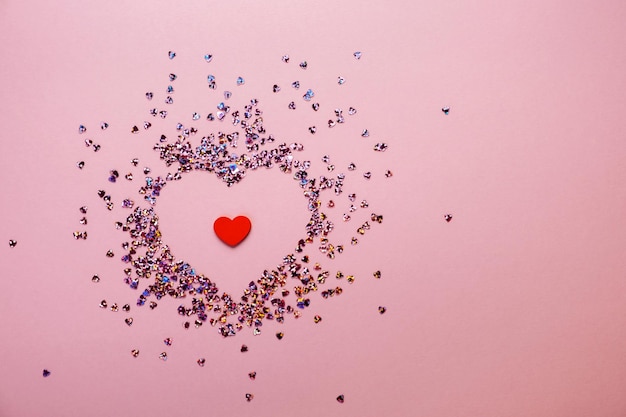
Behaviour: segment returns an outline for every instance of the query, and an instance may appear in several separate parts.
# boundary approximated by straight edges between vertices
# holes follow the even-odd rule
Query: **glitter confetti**
[[[444,218],[446,222],[450,222],[451,221],[453,217],[452,214],[446,214],[445,213]]]
[[[205,358],[199,358],[197,361],[197,363],[200,367],[204,367],[206,361]]]
[[[380,306],[379,305],[378,310],[381,315],[385,313],[387,311],[386,307]]]
[[[12,239],[10,240],[9,241],[9,247],[13,248],[17,245],[17,241]]]
[[[336,398],[337,402],[342,403],[344,403],[344,400],[345,398],[343,394],[340,395]]]
[[[356,195],[347,192],[353,205],[343,206],[339,196],[352,184],[344,172],[345,166],[326,161],[325,176],[314,177],[311,160],[297,157],[307,143],[287,143],[267,132],[262,110],[256,97],[239,108],[234,97],[246,90],[244,77],[236,77],[236,85],[240,87],[224,93],[223,102],[211,105],[213,113],[208,113],[205,122],[199,112],[187,113],[186,121],[201,123],[194,127],[178,123],[145,121],[132,126],[131,133],[144,140],[145,130],[170,129],[156,132],[146,149],[155,151],[164,165],[158,169],[143,168],[144,177],[135,171],[138,195],[128,196],[102,190],[97,193],[109,211],[124,214],[113,224],[124,236],[121,255],[108,250],[105,256],[119,259],[124,265],[124,283],[138,294],[136,306],[157,308],[157,301],[167,297],[178,300],[178,314],[183,317],[182,324],[185,329],[212,328],[223,337],[231,337],[246,328],[260,336],[262,323],[268,319],[282,324],[287,317],[306,317],[316,291],[324,298],[336,297],[344,291],[341,287],[327,288],[329,272],[317,262],[307,265],[312,249],[318,255],[332,260],[350,248],[334,241],[333,229],[343,221],[359,222],[357,208]],[[201,171],[215,177],[227,187],[235,186],[257,170],[276,168],[294,183],[305,198],[309,221],[305,224],[294,252],[288,253],[272,267],[260,273],[241,293],[232,295],[219,290],[216,282],[173,253],[163,236],[156,207],[161,194],[192,171]],[[342,109],[323,102],[324,108],[335,109],[320,119],[339,132],[339,125],[358,119],[344,118]],[[302,100],[311,103],[318,86],[294,81],[290,84],[294,89],[307,88]],[[153,91],[166,91],[165,103],[175,108],[182,96],[178,96],[175,105],[173,85]],[[113,185],[128,168],[121,167],[109,171],[108,181]],[[154,108],[148,111],[154,117],[167,118],[167,111]],[[358,161],[365,179],[372,178],[371,168]],[[387,143],[364,145],[381,153],[387,149]],[[291,110],[302,110],[290,98],[282,102]],[[211,89],[216,89],[216,77],[209,73],[207,80]],[[356,230],[361,236],[371,227],[367,221]],[[372,225],[382,222],[382,215],[371,217]],[[86,232],[75,232],[75,239],[86,239]],[[322,141],[327,136],[326,129],[321,129],[318,136]],[[356,108],[351,106],[346,110],[349,116],[356,114]],[[345,280],[350,284],[355,281],[354,275],[346,275]],[[171,72],[167,78],[172,83],[179,77]],[[273,84],[272,90],[275,94],[281,91],[279,84]],[[310,105],[314,111],[320,111],[320,104],[316,102]],[[123,176],[128,181],[133,181],[133,171]],[[318,132],[315,125],[307,127],[310,134]],[[139,167],[138,157],[130,161],[133,167]],[[336,204],[342,208],[324,212],[325,207],[331,208]],[[356,164],[351,162],[347,171],[356,171]],[[211,62],[214,56],[205,54],[205,62]],[[302,61],[299,68],[308,69],[308,62]],[[319,324],[322,316],[314,315],[313,320]],[[146,99],[153,100],[153,92],[147,92]],[[276,332],[279,341],[284,337],[284,332]],[[285,54],[281,60],[287,64],[290,58]],[[369,130],[363,129],[362,136],[369,137]],[[340,76],[336,80],[342,85],[346,80]],[[129,317],[124,320],[129,327],[133,319]],[[172,339],[166,338],[164,343],[170,347]],[[222,121],[222,128],[210,130]],[[165,361],[168,355],[164,352],[159,357]],[[176,54],[169,50],[168,55],[171,60]],[[131,308],[127,303],[122,309],[126,312]],[[355,156],[362,149],[355,145]],[[103,300],[100,307],[107,308],[107,302]],[[357,239],[353,237],[350,244],[356,245]],[[241,353],[249,349],[242,344]],[[336,203],[327,196],[334,195]],[[265,88],[266,95],[272,94]]]
[[[245,396],[247,402],[253,401],[252,400],[254,397],[254,395],[250,393],[246,393]]]
[[[44,378],[49,377],[51,373],[49,370],[45,369],[44,368],[42,374]]]
[[[448,115],[450,111],[450,107],[446,106],[441,109],[444,114],[447,115]]]
[[[254,371],[253,371],[248,374],[248,375],[251,380],[255,380],[257,373]]]
[[[139,350],[138,349],[134,349],[131,351],[131,355],[136,358],[139,354]]]

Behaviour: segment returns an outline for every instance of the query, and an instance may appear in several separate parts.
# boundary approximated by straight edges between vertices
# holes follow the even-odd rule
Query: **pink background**
[[[626,294],[624,240],[626,234],[625,53],[626,5],[618,1],[397,1],[287,2],[171,0],[100,2],[71,1],[43,2],[4,0],[0,2],[1,162],[3,173],[0,238],[3,289],[0,294],[0,416],[161,416],[190,414],[256,416],[626,416]],[[120,253],[122,237],[112,226],[120,211],[107,212],[95,193],[98,188],[136,190],[138,183],[110,185],[106,180],[110,168],[125,173],[133,156],[156,171],[165,169],[150,149],[160,127],[131,136],[130,127],[149,118],[144,92],[155,91],[154,105],[160,108],[169,71],[179,74],[169,124],[212,106],[226,87],[234,92],[233,104],[259,97],[268,129],[287,141],[301,141],[318,169],[324,153],[342,170],[353,160],[359,167],[347,185],[386,217],[329,267],[358,277],[338,298],[324,300],[318,295],[300,319],[266,324],[260,337],[246,332],[224,340],[211,327],[183,330],[174,300],[162,300],[154,311],[134,307],[135,293],[124,286],[121,262],[103,256],[110,247]],[[165,190],[158,207],[169,244],[234,292],[263,269],[273,267],[300,236],[307,213],[298,188],[276,171],[254,173],[232,190],[197,172]],[[290,114],[285,103],[300,96],[287,85],[295,79],[312,86],[325,110],[354,105],[359,112],[331,132],[323,124],[327,116],[300,109]],[[217,243],[210,227],[215,216],[246,213],[253,221],[252,234],[234,251]],[[97,308],[101,299],[132,304],[133,327],[124,325],[126,314]],[[74,242],[82,205],[89,206],[88,240]],[[357,211],[351,223],[338,225],[337,236],[345,239],[367,212]],[[207,93],[205,77],[211,72],[224,82],[217,92]],[[103,145],[97,155],[82,145],[86,136]],[[370,151],[377,140],[391,146],[383,155]],[[267,92],[275,82],[284,87],[279,96]],[[313,138],[305,129],[316,122],[320,132]],[[210,65],[201,59],[207,51],[216,56]],[[97,129],[103,119],[112,125],[105,133]],[[367,168],[374,173],[369,182],[359,176]],[[242,75],[247,85],[237,88],[233,80]],[[358,136],[364,127],[373,133],[367,140]],[[194,363],[199,356],[208,359],[204,369]],[[286,52],[293,58],[288,66],[279,60]],[[305,58],[310,66],[305,72],[296,67]],[[81,122],[89,128],[84,136],[76,132]],[[161,342],[166,336],[175,340],[169,349]],[[179,54],[172,62],[166,56],[170,48]],[[351,57],[356,49],[364,52],[361,61]],[[342,87],[335,84],[339,74],[348,80]],[[384,274],[380,281],[371,276],[378,268]],[[242,342],[251,348],[246,354],[238,352]],[[90,281],[95,272],[103,279],[96,285]],[[273,335],[278,329],[286,334],[280,342]],[[137,359],[129,354],[133,347],[142,351]],[[388,307],[386,315],[378,315],[379,304]],[[455,216],[449,224],[442,219],[447,212]],[[166,349],[168,362],[157,358]],[[439,109],[452,106],[448,117]],[[82,172],[74,164],[86,160]],[[334,399],[344,393],[344,405]]]

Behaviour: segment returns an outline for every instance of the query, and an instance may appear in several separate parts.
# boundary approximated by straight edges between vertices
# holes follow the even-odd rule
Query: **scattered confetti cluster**
[[[323,259],[330,261],[344,252],[344,245],[331,240],[337,222],[354,224],[349,246],[355,246],[373,225],[383,223],[383,215],[368,211],[367,215],[360,214],[369,207],[369,202],[343,190],[347,180],[346,173],[333,163],[329,154],[320,159],[328,174],[315,176],[311,174],[314,161],[299,158],[307,141],[287,143],[267,132],[259,100],[254,98],[240,109],[231,108],[228,101],[235,93],[226,90],[212,111],[191,113],[191,124],[171,123],[170,129],[156,134],[157,141],[150,146],[159,156],[168,172],[157,176],[150,167],[139,168],[143,174],[136,196],[114,197],[117,193],[105,190],[121,181],[136,181],[132,169],[139,167],[139,158],[131,159],[129,171],[111,168],[97,193],[107,211],[122,215],[113,226],[124,234],[121,255],[110,249],[104,254],[108,258],[119,258],[123,265],[124,283],[137,293],[136,306],[156,309],[158,301],[166,297],[181,301],[177,309],[185,329],[207,325],[214,328],[224,338],[234,336],[247,327],[255,335],[261,334],[262,321],[271,320],[281,323],[289,316],[297,318],[314,303],[315,292],[322,300],[341,295],[344,290],[341,286],[326,281],[331,277],[352,284],[356,279],[355,275],[338,271],[334,273],[321,265]],[[227,187],[234,187],[255,171],[275,168],[299,188],[305,200],[309,218],[292,252],[284,255],[275,267],[264,270],[236,295],[221,292],[215,281],[172,252],[162,233],[156,208],[158,199],[168,185],[184,179],[187,173],[200,170],[214,176]],[[303,87],[302,103],[290,100],[284,104],[288,110],[317,112],[326,107],[317,102],[315,91],[296,79],[289,86],[296,91]],[[163,108],[150,107],[147,114],[157,119],[167,119],[170,106],[174,105],[176,73],[168,73]],[[347,111],[329,106],[331,110],[327,125],[329,129],[347,122],[346,118],[357,114],[357,108],[350,106]],[[87,240],[87,206],[79,207],[81,229],[73,232],[74,240]],[[128,133],[136,136],[152,128],[153,123],[144,120],[131,126]],[[130,304],[119,305],[102,299],[99,308],[130,313]],[[368,148],[378,153],[384,153],[389,147],[386,142],[376,142]],[[207,74],[208,90],[217,90],[219,81],[214,74]],[[245,77],[234,77],[237,93],[245,90]],[[306,138],[321,130],[315,125],[302,127]],[[84,145],[97,153],[102,145],[85,138]],[[372,171],[364,170],[355,178],[367,181],[376,175]],[[158,98],[158,94],[148,90],[144,96],[149,103]],[[310,69],[309,63],[303,59],[296,67],[298,71]],[[268,87],[268,92],[281,93],[281,86],[277,83]],[[357,164],[352,162],[344,168],[349,172],[357,171]],[[366,128],[361,130],[361,138],[370,138],[371,132]],[[342,76],[336,76],[337,85],[344,85],[348,80]],[[134,318],[129,316],[123,319],[128,328],[133,325]],[[205,367],[206,359],[202,356],[196,360],[199,367]],[[214,56],[208,53],[203,56],[206,63],[212,63]],[[108,130],[109,122],[100,122],[100,131]],[[169,357],[164,350],[157,357],[165,362]],[[166,347],[172,347],[172,337],[162,340]],[[317,325],[323,321],[321,315],[314,315],[313,320]],[[79,125],[78,134],[87,133],[87,126]],[[81,160],[75,164],[82,171],[87,162]],[[277,340],[283,340],[285,333],[281,331],[275,333]],[[129,351],[134,358],[139,357],[139,348]],[[258,372],[248,372],[249,380],[255,380]],[[245,398],[249,403],[255,397],[252,393],[246,393]],[[334,208],[345,204],[348,208],[342,213]],[[172,61],[178,55],[170,50],[167,57]],[[283,54],[281,62],[290,64],[290,57]],[[362,52],[353,52],[354,59],[361,60]],[[384,170],[384,178],[394,176],[390,170]],[[101,282],[98,274],[91,277],[93,283]],[[374,271],[374,278],[381,279],[381,271]],[[386,307],[378,306],[379,314],[385,314]],[[248,346],[241,345],[240,352],[248,352]],[[336,400],[343,404],[345,396],[339,395]],[[16,240],[9,240],[9,245],[15,248]],[[51,373],[44,369],[44,378]],[[341,201],[347,195],[348,202]],[[356,216],[362,219],[355,223]]]

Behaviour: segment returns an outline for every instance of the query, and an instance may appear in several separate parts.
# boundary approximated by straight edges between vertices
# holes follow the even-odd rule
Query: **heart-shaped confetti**
[[[234,247],[241,243],[248,235],[251,229],[251,221],[245,216],[238,216],[233,219],[226,217],[219,217],[214,223],[214,229],[215,233],[220,240],[230,246]]]

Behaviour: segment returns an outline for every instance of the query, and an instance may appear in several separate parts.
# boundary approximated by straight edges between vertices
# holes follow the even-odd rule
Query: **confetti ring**
[[[309,294],[318,290],[330,274],[317,263],[309,266],[309,256],[303,254],[305,247],[319,241],[319,251],[331,260],[343,250],[343,246],[330,243],[328,237],[335,226],[321,210],[320,194],[332,190],[338,197],[343,191],[345,176],[309,178],[310,161],[300,161],[294,156],[305,148],[300,143],[276,144],[276,139],[266,133],[258,100],[254,99],[240,111],[232,111],[224,102],[218,104],[216,115],[210,113],[206,119],[212,122],[232,118],[233,131],[229,133],[220,132],[203,136],[196,148],[191,145],[191,138],[197,135],[197,129],[177,123],[178,139],[170,143],[164,134],[154,147],[167,167],[176,166],[176,171],[164,177],[145,176],[145,185],[138,190],[148,206],[135,205],[132,199],[124,199],[121,206],[132,211],[123,222],[116,222],[116,228],[128,233],[129,241],[123,243],[122,248],[127,251],[120,259],[127,264],[125,283],[137,291],[143,280],[151,280],[138,297],[136,305],[156,307],[155,301],[167,296],[192,301],[178,306],[178,314],[192,319],[196,328],[206,323],[217,328],[222,337],[233,336],[247,326],[259,335],[263,320],[273,320],[282,323],[289,314],[299,318],[302,310],[310,305]],[[154,208],[163,189],[169,182],[177,182],[193,171],[205,171],[215,176],[227,186],[231,187],[242,181],[249,172],[261,169],[276,169],[292,178],[302,192],[311,216],[305,227],[306,234],[298,242],[293,253],[285,255],[280,263],[273,269],[263,271],[258,279],[251,281],[238,299],[226,293],[220,293],[216,283],[181,259],[176,258],[164,240],[159,227],[159,218]],[[295,307],[286,302],[290,292],[286,287],[294,278],[298,282],[293,291],[296,297]],[[341,286],[320,291],[325,299],[342,293]],[[345,122],[340,110],[335,110],[336,121],[329,120],[329,127]],[[98,195],[105,200],[110,211],[113,207],[110,196],[101,190]],[[150,114],[166,119],[168,112],[151,109]],[[363,234],[370,226],[367,220],[356,232]],[[302,98],[309,102],[315,93],[309,89]],[[215,90],[215,77],[208,76],[209,87]],[[372,214],[371,221],[381,223],[382,216]],[[119,174],[111,170],[110,182],[115,182]],[[237,154],[242,140],[247,152]],[[139,128],[135,125],[130,132],[138,134]],[[144,130],[151,127],[150,122],[144,122]],[[169,74],[170,82],[177,78],[175,74]],[[174,101],[168,96],[164,103],[170,104]],[[240,76],[236,83],[241,86],[244,82]],[[184,321],[184,326],[189,329],[191,321]],[[198,120],[200,116],[195,112],[192,120]],[[146,96],[150,101],[154,95],[147,92]],[[231,92],[225,92],[225,99],[230,98]],[[316,112],[319,106],[316,102],[312,107]],[[336,278],[343,278],[343,274],[338,272]],[[147,176],[151,171],[145,168],[144,172]],[[166,92],[174,92],[170,85]],[[349,275],[348,283],[355,279]],[[361,207],[368,207],[364,200]],[[322,160],[328,164],[328,156]],[[356,244],[356,238],[352,238],[352,244]],[[351,108],[349,114],[357,112]]]

